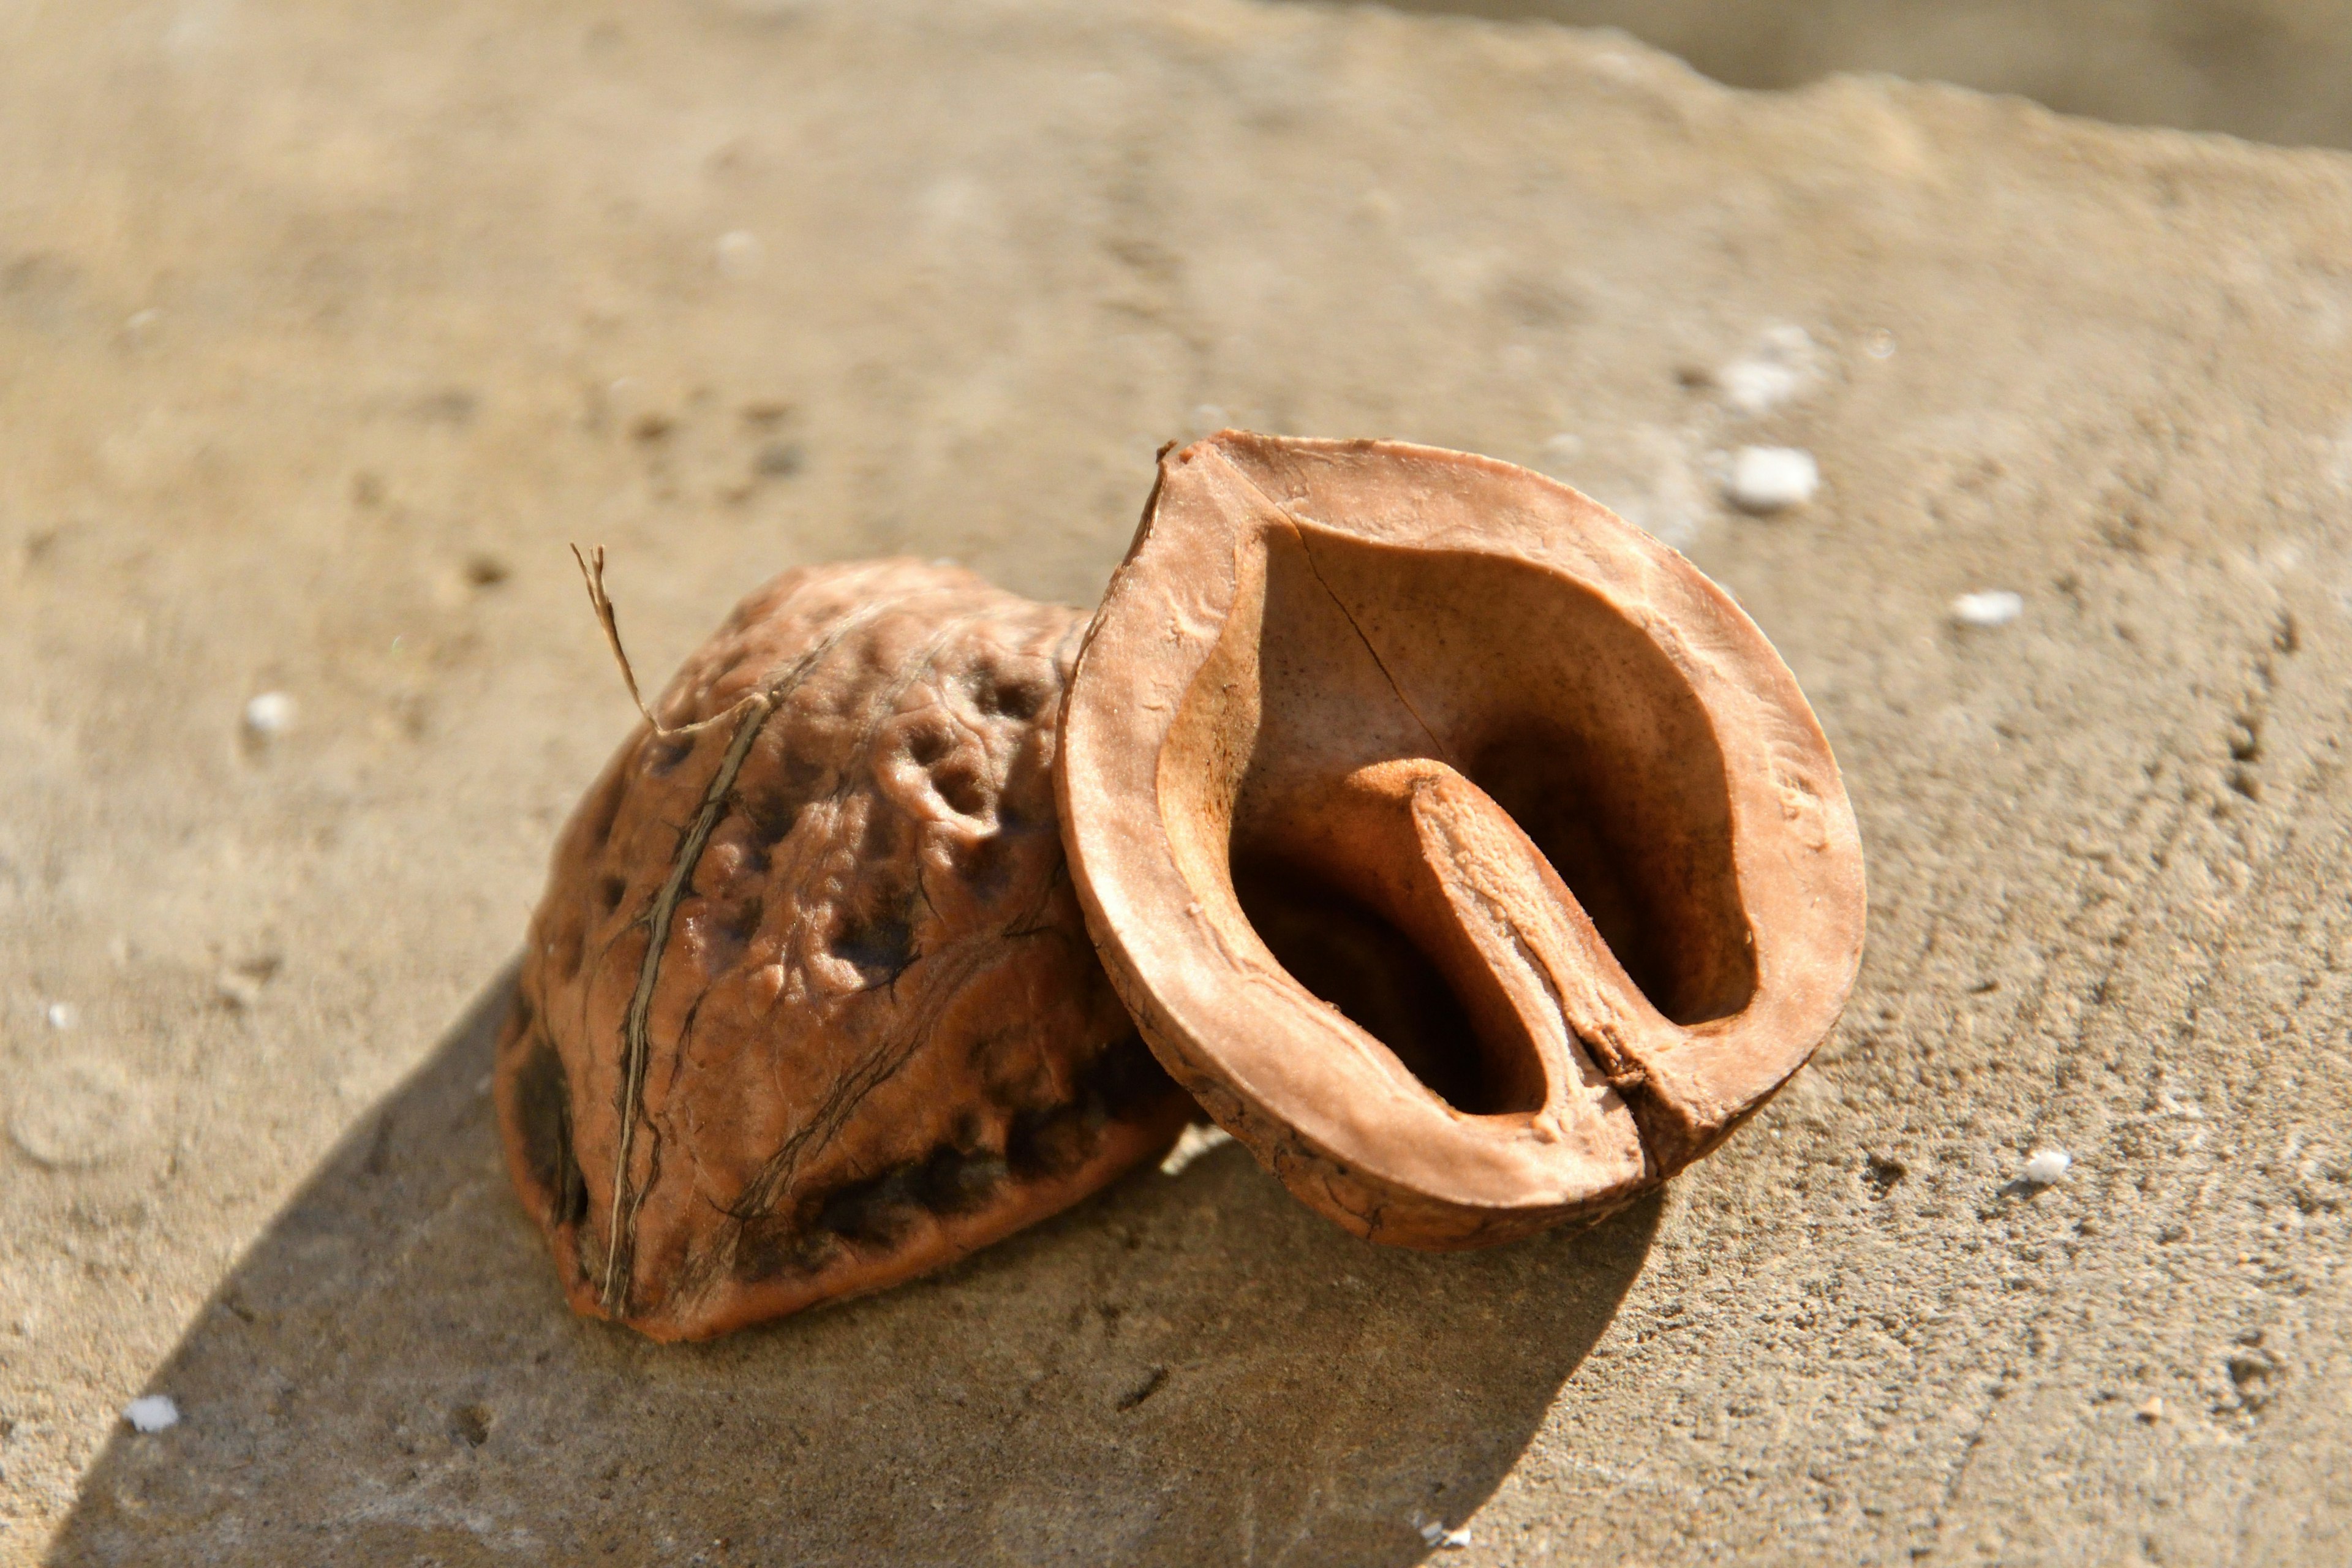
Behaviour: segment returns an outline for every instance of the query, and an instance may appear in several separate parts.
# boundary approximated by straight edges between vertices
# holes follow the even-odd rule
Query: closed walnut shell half
[[[1857,828],[1827,742],[1790,672],[1748,617],[1682,557],[1562,484],[1495,460],[1393,443],[1285,440],[1229,431],[1163,457],[1158,487],[1081,654],[1065,710],[1058,784],[1069,855],[1097,950],[1149,1044],[1179,1082],[1307,1203],[1361,1237],[1425,1248],[1472,1247],[1608,1211],[1705,1152],[1798,1068],[1832,1025],[1854,977],[1864,927]]]
[[[1007,595],[961,570],[897,561],[789,572],[747,599],[685,668],[594,785],[562,833],[499,1048],[495,1094],[512,1178],[548,1236],[572,1306],[667,1340],[704,1336],[912,1277],[1068,1205],[1167,1147],[1194,1110],[1144,1049],[1092,953],[1066,871],[1052,786],[1056,714],[1082,616]]]

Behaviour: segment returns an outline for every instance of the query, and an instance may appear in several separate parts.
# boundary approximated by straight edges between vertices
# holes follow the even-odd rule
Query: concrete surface
[[[65,1563],[2339,1563],[2350,1557],[2352,1016],[2352,160],[2102,127],[1954,90],[1839,79],[1790,97],[1736,94],[1624,41],[1529,27],[1247,4],[27,5],[0,22],[0,1557]],[[1020,591],[1087,601],[1127,542],[1157,442],[1224,422],[1306,433],[1402,435],[1547,466],[1684,546],[1759,617],[1817,702],[1861,811],[1875,898],[1863,984],[1818,1062],[1722,1152],[1602,1228],[1465,1258],[1374,1251],[1316,1220],[1232,1147],[1169,1179],[1150,1173],[930,1282],[696,1350],[572,1321],[492,1149],[485,1037],[557,821],[631,721],[562,542],[601,542],[641,668],[665,670],[752,581],[791,562],[900,550],[957,556]],[[1721,506],[1714,455],[1752,444],[1812,451],[1820,494],[1767,519]],[[140,1393],[171,1395],[180,1424],[142,1435],[120,1413]],[[2007,623],[1958,625],[1956,596],[2014,591]],[[297,704],[274,738],[240,720],[269,690]],[[2063,1183],[2021,1182],[2041,1146],[2074,1153]]]
[[[2352,147],[2352,12],[2336,0],[1812,0],[1799,5],[1779,0],[1378,0],[1401,10],[1620,27],[1721,81],[1747,88],[1789,88],[1836,72],[1878,71],[2025,96],[2062,111],[2125,122],[2223,132],[2272,142]]]

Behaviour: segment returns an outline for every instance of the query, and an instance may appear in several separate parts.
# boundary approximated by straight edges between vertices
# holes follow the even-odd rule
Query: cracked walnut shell
[[[1368,1238],[1433,1249],[1479,1246],[1608,1211],[1710,1149],[1800,1067],[1835,1021],[1859,965],[1865,901],[1857,827],[1829,747],[1793,679],[1753,622],[1682,557],[1562,484],[1495,460],[1394,443],[1289,440],[1228,431],[1167,456],[1136,541],[1088,634],[1064,711],[1058,785],[1071,863],[1099,952],[1149,1044],[1175,1078],[1306,1203]]]
[[[655,705],[665,729],[638,728],[563,829],[499,1049],[495,1092],[511,1176],[550,1239],[572,1305],[665,1340],[704,1337],[928,1271],[1074,1202],[1166,1148],[1194,1110],[1143,1048],[1090,949],[1065,864],[1052,783],[1056,713],[1082,616],[1023,600],[960,570],[893,561],[790,571],[743,602]]]

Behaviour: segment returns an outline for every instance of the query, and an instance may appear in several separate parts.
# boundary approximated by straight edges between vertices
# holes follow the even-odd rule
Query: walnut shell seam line
[[[625,1062],[619,1101],[619,1140],[604,1276],[599,1294],[604,1310],[618,1313],[626,1287],[636,1217],[630,1176],[636,1125],[641,1119],[645,1078],[651,1054],[650,1011],[675,913],[722,813],[736,779],[762,727],[799,682],[861,625],[873,621],[906,600],[903,595],[859,607],[837,618],[807,651],[741,703],[743,715],[688,830],[682,836],[668,873],[645,919],[650,935],[624,1026]]]

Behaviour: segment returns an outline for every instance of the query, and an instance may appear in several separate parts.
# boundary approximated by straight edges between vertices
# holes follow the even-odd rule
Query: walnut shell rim
[[[1091,626],[1066,699],[1056,781],[1070,861],[1098,952],[1146,1039],[1171,1074],[1304,1201],[1360,1237],[1432,1249],[1481,1246],[1613,1208],[1710,1149],[1800,1067],[1833,1024],[1858,970],[1865,905],[1859,835],[1833,757],[1795,680],[1753,622],[1685,559],[1566,486],[1496,460],[1394,442],[1291,440],[1229,430],[1166,455],[1139,531]]]

